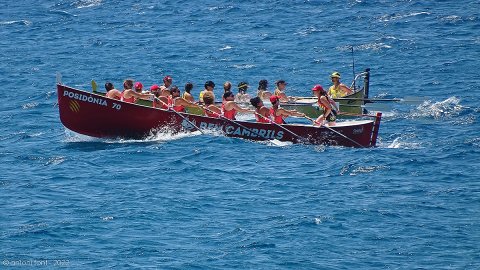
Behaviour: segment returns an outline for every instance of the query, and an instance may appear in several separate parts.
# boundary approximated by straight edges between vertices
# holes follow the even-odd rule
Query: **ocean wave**
[[[75,7],[79,9],[84,8],[94,7],[97,6],[101,5],[102,1],[103,0],[79,0],[81,1],[76,1],[74,4]]]
[[[454,117],[459,115],[462,111],[466,110],[464,106],[460,105],[460,99],[453,96],[443,101],[437,102],[433,102],[429,100],[425,101],[417,107],[414,111],[410,113],[409,118],[427,118],[431,117],[435,119],[441,119]]]
[[[359,45],[354,46],[353,45],[354,50],[360,51],[369,50],[378,51],[384,49],[390,49],[393,47],[390,45],[386,44],[382,42],[372,42],[374,43],[370,43]],[[346,51],[351,51],[352,47],[352,46],[348,45],[346,46],[336,47],[337,50],[345,52]]]
[[[32,21],[26,20],[16,20],[12,21],[4,21],[0,22],[0,25],[16,25],[16,24],[28,26],[32,25]]]
[[[36,102],[31,102],[23,105],[22,104],[22,109],[27,110],[27,109],[31,109],[36,107],[40,104]]]
[[[241,69],[250,69],[256,66],[257,65],[249,64],[245,64],[241,65],[233,65],[234,68]]]
[[[383,22],[387,22],[399,20],[406,18],[425,15],[429,15],[432,13],[428,12],[411,12],[413,13],[403,14],[389,14],[383,15],[378,18],[379,21]]]
[[[304,28],[295,32],[294,34],[297,35],[303,36],[307,36],[313,33],[321,31],[313,26],[309,26],[311,27]]]
[[[406,137],[404,136],[400,136],[402,137],[395,138],[393,142],[389,143],[386,147],[386,148],[403,149],[419,149],[423,148],[421,144],[418,142],[412,142],[406,141]]]
[[[225,46],[219,49],[219,51],[229,50],[233,48],[232,46],[226,45]]]

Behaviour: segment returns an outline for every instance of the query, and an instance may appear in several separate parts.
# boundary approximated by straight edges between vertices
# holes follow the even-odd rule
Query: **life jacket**
[[[270,113],[267,114],[269,115],[263,116],[263,117],[258,114],[260,114],[258,109],[256,109],[256,112],[255,117],[257,122],[260,123],[271,123],[270,117]]]
[[[230,120],[235,120],[236,118],[235,119],[236,114],[236,110],[234,109],[227,111],[225,108],[225,104],[222,104],[222,110],[225,118],[232,119]]]
[[[324,116],[325,118],[328,122],[332,122],[336,121],[337,112],[335,109],[335,105],[334,107],[332,103],[333,101],[327,96],[325,96],[330,105],[331,109],[331,111],[328,115]],[[320,101],[320,97],[317,102],[318,104],[324,111],[325,112],[328,108],[323,105]]]
[[[126,102],[131,103],[135,103],[136,101],[135,97],[133,96],[129,98],[125,98],[124,95],[125,91],[126,90],[122,91],[120,100]]]
[[[271,109],[270,107],[270,114],[273,118],[273,121],[278,124],[284,124],[285,122],[282,116],[280,115],[277,116],[276,114],[276,110],[272,107]]]

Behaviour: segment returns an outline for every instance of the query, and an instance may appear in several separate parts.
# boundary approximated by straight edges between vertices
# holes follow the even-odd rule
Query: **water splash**
[[[414,13],[402,14],[390,14],[384,15],[379,18],[379,21],[384,22],[396,21],[399,20],[411,17],[413,17],[423,15],[427,15],[425,16],[432,14],[429,12],[412,12]]]
[[[13,25],[18,24],[28,26],[32,25],[32,22],[28,20],[16,20],[12,21],[4,21],[0,22],[0,25]]]
[[[435,119],[439,119],[450,118],[458,116],[461,112],[465,110],[464,106],[460,105],[460,99],[456,97],[451,97],[443,101],[437,102],[433,102],[429,100],[425,101],[420,105],[412,112],[410,114],[410,118],[429,118],[431,117]]]
[[[403,149],[421,149],[422,147],[420,143],[416,142],[409,142],[404,140],[407,138],[403,137],[397,137],[399,138],[395,138],[394,141],[387,145],[386,148]]]

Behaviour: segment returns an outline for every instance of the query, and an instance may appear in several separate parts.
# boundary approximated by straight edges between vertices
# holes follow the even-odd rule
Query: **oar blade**
[[[93,92],[97,92],[97,82],[96,84],[95,80],[92,79],[91,83],[92,89]]]

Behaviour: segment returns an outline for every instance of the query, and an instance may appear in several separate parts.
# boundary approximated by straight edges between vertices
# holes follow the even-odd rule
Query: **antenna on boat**
[[[353,90],[355,93],[356,89],[356,86],[355,69],[354,52],[354,47],[355,46],[351,45],[352,59],[352,63],[353,79]]]

